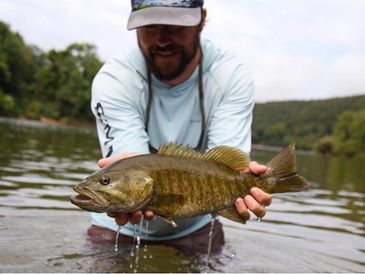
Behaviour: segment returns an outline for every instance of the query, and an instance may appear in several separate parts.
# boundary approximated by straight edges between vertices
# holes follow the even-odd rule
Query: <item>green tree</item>
[[[89,120],[93,119],[89,109],[90,95],[90,89],[92,80],[95,74],[100,67],[101,63],[97,56],[95,46],[88,44],[72,44],[64,50],[58,51],[52,50],[40,57],[41,66],[37,73],[35,91],[38,98],[42,98],[46,103],[40,107],[40,114],[51,118],[60,119],[72,119]]]
[[[333,132],[332,136],[328,136],[320,140],[316,143],[315,150],[320,153],[327,154],[344,155],[350,157],[365,157],[365,108],[356,112],[352,111],[346,111],[341,114],[336,121]]]
[[[10,116],[20,114],[20,110],[24,109],[31,95],[30,93],[34,79],[36,68],[36,57],[33,51],[32,47],[27,46],[19,34],[11,31],[10,26],[0,20],[0,115]],[[16,101],[17,107],[15,104]]]
[[[314,151],[319,154],[326,155],[330,155],[334,153],[335,140],[334,140],[333,136],[325,136],[315,143],[314,147]]]
[[[350,112],[348,111],[341,114],[336,123],[334,130],[334,137],[338,143],[335,147],[334,153],[344,155],[351,157],[365,155],[365,109],[355,112]]]

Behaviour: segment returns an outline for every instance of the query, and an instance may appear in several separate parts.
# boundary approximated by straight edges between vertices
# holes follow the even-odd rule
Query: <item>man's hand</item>
[[[140,221],[143,215],[146,220],[151,220],[155,217],[152,211],[147,211],[143,213],[139,210],[131,213],[107,213],[109,217],[115,218],[116,223],[120,226],[126,225],[125,224],[129,221],[133,224],[138,224]],[[122,154],[102,159],[98,161],[98,165],[102,168],[110,164],[115,161],[122,159],[131,157],[139,155],[138,153],[122,153]]]
[[[137,224],[140,223],[143,214],[145,220],[151,221],[154,217],[154,215],[152,211],[147,211],[143,213],[142,212],[141,210],[130,213],[107,213],[109,217],[115,218],[115,222],[120,226],[121,226],[125,225],[128,221],[133,224]]]
[[[238,198],[235,203],[236,208],[238,213],[246,220],[250,220],[250,215],[249,210],[255,214],[259,218],[263,218],[267,212],[265,207],[270,205],[272,201],[272,195],[269,194],[256,187],[253,187],[250,192],[250,195],[247,195],[242,198]],[[246,170],[246,172],[251,172],[258,175],[266,172],[267,168],[265,165],[261,165],[254,161],[249,163],[249,170]]]
[[[113,156],[106,158],[100,159],[98,162],[99,167],[103,168],[104,167],[118,160],[135,156],[140,155],[139,153],[133,153],[127,152],[119,155]]]

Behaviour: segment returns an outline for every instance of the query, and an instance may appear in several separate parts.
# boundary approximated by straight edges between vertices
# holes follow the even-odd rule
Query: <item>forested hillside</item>
[[[326,136],[331,136],[334,132],[334,128],[340,116],[345,112],[355,113],[361,110],[365,110],[365,96],[359,96],[312,101],[297,101],[273,102],[262,104],[256,104],[254,112],[253,133],[253,143],[269,145],[277,145],[282,146],[295,141],[296,146],[303,149],[313,149],[315,144],[322,138]],[[358,127],[351,130],[361,130],[361,125]],[[363,137],[358,137],[365,139],[365,134]]]

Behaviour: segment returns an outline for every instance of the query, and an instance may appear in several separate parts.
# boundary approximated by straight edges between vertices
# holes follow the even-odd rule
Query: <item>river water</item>
[[[259,223],[254,217],[244,226],[222,218],[226,243],[222,252],[211,259],[207,269],[205,254],[188,255],[170,247],[151,245],[141,250],[138,267],[131,268],[130,246],[120,246],[116,253],[113,244],[97,244],[90,242],[86,234],[89,224],[89,213],[78,209],[69,202],[69,196],[73,194],[72,186],[80,181],[97,168],[96,161],[101,157],[96,135],[93,129],[86,129],[62,126],[48,126],[36,122],[8,119],[1,119],[0,124],[0,272],[203,272],[365,272],[365,162],[336,158],[327,158],[315,156],[308,153],[298,153],[298,171],[312,183],[312,189],[308,192],[275,195],[266,217]],[[262,162],[268,161],[277,152],[253,151],[253,158]]]

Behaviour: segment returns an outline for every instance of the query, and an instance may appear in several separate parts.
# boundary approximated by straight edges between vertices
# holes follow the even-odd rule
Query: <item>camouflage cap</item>
[[[201,9],[204,3],[204,0],[131,0],[132,7],[132,11],[129,17],[127,28],[129,30],[148,25],[164,24],[165,25],[194,26],[198,25],[201,20]]]

